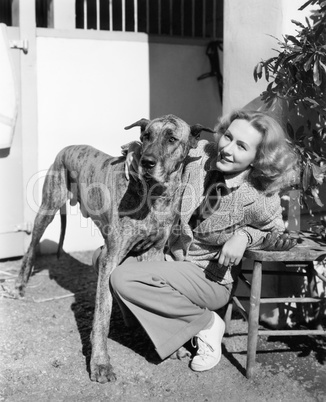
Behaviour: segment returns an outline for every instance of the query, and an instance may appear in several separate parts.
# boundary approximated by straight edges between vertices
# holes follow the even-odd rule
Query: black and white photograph
[[[326,0],[0,0],[0,402],[309,402],[326,402]]]

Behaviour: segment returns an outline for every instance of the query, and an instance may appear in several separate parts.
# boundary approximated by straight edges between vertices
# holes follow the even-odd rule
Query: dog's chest
[[[119,212],[119,224],[121,232],[121,235],[126,236],[126,233],[129,237],[131,242],[150,237],[154,241],[162,240],[167,238],[175,218],[176,209],[174,197],[170,198],[158,197],[159,198],[149,200],[148,198],[141,204],[134,203],[133,210],[128,210],[121,208]],[[129,209],[131,204],[129,203]]]
[[[156,200],[154,205],[147,204],[135,206],[133,209],[125,210],[119,212],[119,218],[121,226],[143,227],[147,230],[151,231],[151,227],[166,227],[172,224],[174,219],[176,208],[175,210],[174,205],[171,201],[167,202],[164,200]]]

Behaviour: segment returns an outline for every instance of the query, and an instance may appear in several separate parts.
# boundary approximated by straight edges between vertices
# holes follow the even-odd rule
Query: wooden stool
[[[311,283],[316,275],[326,283],[326,278],[316,272],[313,265],[313,261],[322,260],[326,257],[326,244],[313,239],[311,235],[305,233],[304,237],[300,238],[297,245],[289,251],[255,251],[247,250],[243,256],[254,261],[253,267],[253,271],[243,271],[239,278],[245,282],[250,288],[250,301],[249,314],[235,295],[228,307],[225,315],[226,329],[226,334],[229,329],[233,303],[248,322],[246,378],[250,378],[253,374],[255,364],[258,335],[294,336],[295,335],[326,335],[326,331],[322,329],[288,330],[259,330],[259,318],[260,304],[267,303],[319,303],[325,300],[324,298],[314,297],[293,297],[281,298],[277,297],[269,298],[261,298],[261,293],[262,277],[263,273],[278,275],[304,275],[308,277],[308,282]],[[262,262],[281,262],[285,264],[284,271],[264,271]],[[301,273],[290,271],[286,268],[293,265],[303,267],[305,271]],[[243,275],[243,273],[252,273],[251,285]]]

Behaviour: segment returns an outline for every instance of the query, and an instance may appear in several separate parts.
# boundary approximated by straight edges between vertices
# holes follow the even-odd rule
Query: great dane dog
[[[167,115],[153,120],[142,119],[125,128],[141,126],[141,153],[137,175],[131,175],[130,181],[126,179],[124,169],[124,157],[112,157],[92,147],[84,145],[69,146],[60,151],[56,157],[46,176],[44,184],[42,202],[35,219],[31,243],[23,259],[15,290],[19,296],[23,296],[27,282],[31,274],[34,262],[36,248],[45,230],[53,219],[56,212],[61,209],[62,227],[59,245],[59,251],[62,246],[65,232],[65,210],[68,199],[74,206],[78,201],[83,215],[91,218],[100,230],[104,239],[104,245],[98,259],[98,278],[94,317],[91,337],[92,351],[90,367],[91,371],[91,380],[103,383],[116,379],[107,350],[107,343],[112,305],[112,296],[109,285],[110,272],[146,239],[150,241],[151,247],[137,251],[141,259],[154,259],[161,254],[169,234],[177,212],[180,198],[181,178],[184,162],[190,148],[196,148],[201,130],[215,132],[198,124],[191,126],[174,115]]]

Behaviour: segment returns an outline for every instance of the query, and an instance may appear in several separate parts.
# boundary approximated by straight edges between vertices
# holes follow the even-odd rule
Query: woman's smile
[[[223,155],[221,151],[220,155],[220,159],[221,163],[233,163],[233,160],[229,158],[224,154]]]

